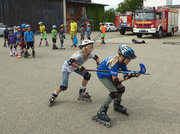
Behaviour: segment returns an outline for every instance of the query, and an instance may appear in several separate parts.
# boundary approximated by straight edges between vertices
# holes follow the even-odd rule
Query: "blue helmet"
[[[26,26],[26,24],[23,24],[22,23],[21,28],[25,28]]]
[[[13,28],[9,28],[9,31],[14,31],[14,29]]]
[[[124,56],[125,58],[134,59],[136,58],[136,56],[133,49],[125,45],[120,45],[118,49],[118,54]]]
[[[53,25],[52,28],[57,28],[57,26],[55,25]]]

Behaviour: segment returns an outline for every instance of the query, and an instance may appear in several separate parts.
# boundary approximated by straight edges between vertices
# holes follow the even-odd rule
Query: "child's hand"
[[[78,68],[81,72],[85,72],[86,70],[83,66],[79,66],[79,68]]]

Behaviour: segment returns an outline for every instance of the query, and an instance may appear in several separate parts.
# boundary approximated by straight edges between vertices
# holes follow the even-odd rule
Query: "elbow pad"
[[[75,60],[71,58],[67,61],[67,62],[69,66],[72,65],[73,62],[75,62]]]

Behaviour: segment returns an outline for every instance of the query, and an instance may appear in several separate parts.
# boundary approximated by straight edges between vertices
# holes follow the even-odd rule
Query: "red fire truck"
[[[133,27],[134,21],[133,12],[127,12],[123,14],[117,13],[115,17],[115,27],[117,27],[120,31],[121,34],[125,34],[126,31],[133,31]]]
[[[178,30],[178,11],[173,9],[162,7],[158,7],[157,10],[154,6],[153,8],[149,7],[145,7],[141,10],[137,10],[135,13],[134,18],[134,26],[133,30],[134,34],[136,34],[138,38],[141,38],[143,34],[147,35],[150,34],[155,37],[161,38],[162,37],[167,34],[173,36],[175,31],[176,33]]]

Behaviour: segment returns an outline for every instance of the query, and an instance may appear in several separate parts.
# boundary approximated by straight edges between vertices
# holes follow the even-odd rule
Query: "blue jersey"
[[[87,36],[89,36],[91,32],[89,26],[87,29]]]
[[[15,34],[17,38],[16,40],[19,41],[21,40],[21,32],[15,32]]]
[[[34,42],[33,38],[34,36],[32,31],[28,32],[27,30],[24,34],[24,38],[26,39],[26,42]]]
[[[112,57],[109,57],[103,60],[100,64],[98,68],[98,70],[107,70],[110,72],[97,72],[97,76],[100,78],[107,78],[113,76],[118,76],[118,71],[121,71],[119,70],[123,71],[127,71],[127,68],[126,64],[122,64],[118,62],[111,68],[109,66],[110,63],[107,62],[111,59],[115,57],[114,56],[110,56]]]

